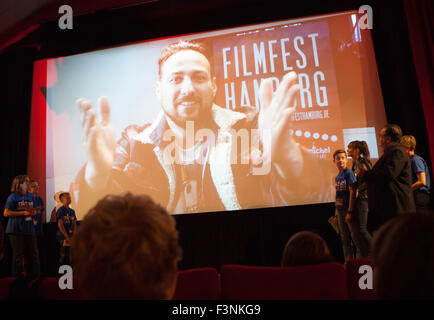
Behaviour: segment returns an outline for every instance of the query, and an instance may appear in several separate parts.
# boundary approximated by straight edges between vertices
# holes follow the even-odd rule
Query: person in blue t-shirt
[[[37,181],[32,179],[30,182],[30,188],[29,190],[32,195],[33,193],[34,200],[34,204],[33,204],[36,211],[36,215],[33,217],[35,228],[36,237],[37,236],[41,236],[43,233],[43,225],[44,219],[43,214],[45,209],[43,199],[38,195],[39,193],[39,185]]]
[[[423,209],[429,209],[430,203],[430,176],[427,164],[423,158],[415,154],[416,140],[414,136],[410,135],[404,135],[401,140],[401,144],[406,151],[408,155],[411,160],[412,178],[412,187],[416,208],[418,210]]]
[[[7,200],[4,211],[4,216],[9,218],[6,230],[11,244],[13,253],[12,264],[12,276],[19,278],[24,276],[23,269],[23,258],[26,266],[26,277],[30,280],[36,280],[40,278],[39,252],[38,252],[35,229],[33,219],[36,214],[34,207],[34,198],[32,194],[28,192],[30,180],[27,175],[18,175],[13,180],[11,188],[11,194]]]
[[[45,211],[44,203],[43,199],[39,195],[39,185],[36,180],[32,179],[30,182],[30,191],[34,197],[34,207],[36,210],[36,214],[33,218],[33,222],[34,222],[38,248],[39,254],[40,266],[42,274],[44,274],[46,269],[45,248],[43,238],[43,224],[45,221],[44,211]]]
[[[0,262],[3,260],[4,256],[4,215],[2,214],[0,214]]]
[[[347,168],[347,164],[348,160],[345,150],[336,150],[333,155],[333,160],[339,171],[338,175],[335,179],[336,185],[336,189],[335,214],[338,218],[339,232],[341,237],[345,262],[349,259],[354,258],[354,255],[352,247],[350,231],[346,223],[346,217],[348,213],[353,211],[355,204],[353,194],[354,193],[357,180],[353,171]]]
[[[65,193],[60,194],[59,198],[63,205],[63,206],[58,209],[56,215],[58,226],[57,238],[58,238],[60,246],[60,250],[59,263],[61,265],[67,264],[71,264],[72,261],[71,256],[71,237],[75,234],[76,230],[76,218],[75,211],[69,207],[71,203],[71,197],[69,193],[65,192]]]

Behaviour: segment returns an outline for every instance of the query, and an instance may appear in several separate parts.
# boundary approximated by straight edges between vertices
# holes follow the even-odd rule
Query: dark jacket
[[[385,149],[383,155],[375,164],[370,171],[366,172],[365,179],[367,181],[368,191],[369,214],[368,221],[368,229],[372,232],[376,230],[388,220],[399,214],[408,213],[412,213],[416,211],[411,186],[411,164],[408,156],[400,144],[395,143]]]

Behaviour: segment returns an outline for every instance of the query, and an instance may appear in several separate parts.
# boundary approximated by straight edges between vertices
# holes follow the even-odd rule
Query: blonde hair
[[[18,194],[22,194],[22,190],[20,186],[22,184],[23,184],[28,177],[28,175],[17,175],[13,180],[12,184],[11,185],[11,192],[14,193]]]
[[[414,136],[410,135],[406,135],[402,137],[400,141],[400,144],[405,147],[409,147],[410,149],[410,151],[414,151],[416,147],[416,140]]]

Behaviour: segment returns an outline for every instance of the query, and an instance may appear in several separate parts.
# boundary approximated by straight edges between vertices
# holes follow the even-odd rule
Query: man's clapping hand
[[[97,119],[96,113],[91,104],[88,100],[82,98],[77,100],[80,111],[82,132],[82,139],[85,149],[87,157],[87,162],[85,172],[85,177],[86,181],[92,188],[97,189],[103,188],[107,182],[107,175],[112,166],[116,144],[115,132],[110,120],[110,108],[108,99],[105,97],[99,97],[99,109],[100,119]]]

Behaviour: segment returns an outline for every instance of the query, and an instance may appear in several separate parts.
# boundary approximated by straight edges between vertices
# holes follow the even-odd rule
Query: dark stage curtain
[[[434,82],[434,27],[433,29],[434,6],[432,0],[421,0],[417,1],[411,0],[404,0],[405,10],[410,38],[414,62],[416,70],[422,106],[424,111],[428,137],[431,154],[431,162],[433,168],[434,166],[434,100],[433,96]]]
[[[2,80],[0,86],[0,97],[1,115],[0,120],[1,150],[0,163],[1,169],[0,182],[0,201],[2,214],[5,202],[10,193],[10,189],[13,178],[17,175],[27,173],[28,147],[29,139],[32,83],[33,65],[33,54],[32,50],[27,49],[1,55],[0,58],[0,67]]]

